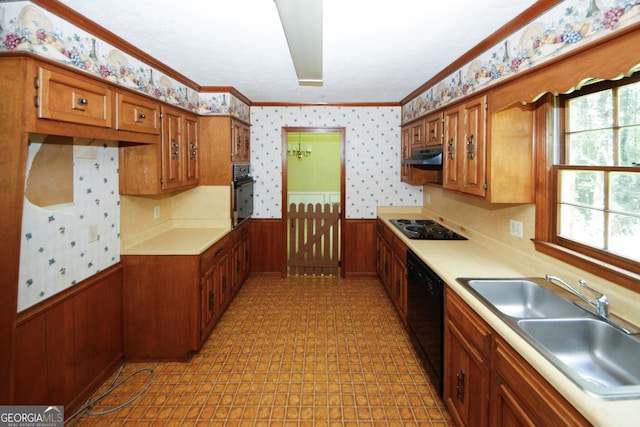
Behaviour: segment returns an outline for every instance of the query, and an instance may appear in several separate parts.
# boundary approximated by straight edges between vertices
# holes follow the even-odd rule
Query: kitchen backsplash
[[[305,106],[301,107],[252,107],[251,152],[252,174],[256,180],[254,207],[254,218],[282,218],[282,180],[281,176],[282,140],[282,127],[345,128],[346,208],[346,218],[376,218],[376,206],[422,206],[422,187],[410,186],[400,181],[400,107],[361,107]]]
[[[23,211],[18,294],[18,312],[23,310],[75,284],[120,261],[120,217],[119,212],[120,198],[118,190],[118,144],[112,141],[92,141],[91,146],[74,145],[73,172],[73,202],[62,206],[36,206],[25,196]],[[27,176],[29,176],[34,159],[43,144],[39,142],[30,142],[28,150]],[[95,226],[95,241],[90,242],[90,226]]]

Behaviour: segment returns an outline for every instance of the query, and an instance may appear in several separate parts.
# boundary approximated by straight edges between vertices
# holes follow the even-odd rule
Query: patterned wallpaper
[[[120,198],[118,190],[118,144],[113,141],[98,141],[89,146],[84,142],[74,146],[73,171],[73,206],[40,207],[33,204],[25,196],[23,210],[18,297],[18,312],[25,309],[75,284],[120,261],[120,217],[119,212]],[[31,142],[28,148],[27,177],[32,163],[42,144],[38,142]],[[97,225],[99,240],[89,243],[88,225]]]
[[[376,206],[422,206],[422,187],[415,187],[400,182],[400,107],[352,107],[312,106],[307,107],[252,107],[251,112],[252,125],[251,130],[252,149],[251,154],[252,174],[256,180],[255,189],[254,218],[282,218],[281,196],[282,127],[344,127],[346,136],[345,158],[346,178],[346,218],[376,218]]]
[[[55,60],[111,82],[140,92],[165,102],[185,108],[202,115],[229,114],[249,122],[249,106],[229,93],[199,93],[176,81],[162,74],[157,70],[131,56],[116,49],[111,45],[80,29],[28,1],[19,1],[6,3],[0,2],[0,51],[28,51]]]
[[[640,0],[566,0],[555,6],[527,25],[416,97],[402,107],[402,123],[407,122],[473,93],[486,88],[519,72],[536,66],[582,45],[594,42],[610,33],[640,21]]]

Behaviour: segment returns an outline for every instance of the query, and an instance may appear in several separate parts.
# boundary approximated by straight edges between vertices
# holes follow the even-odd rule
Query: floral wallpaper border
[[[231,115],[249,123],[250,113],[249,106],[230,93],[200,93],[162,74],[157,70],[129,55],[119,51],[109,44],[78,28],[53,14],[27,1],[0,3],[0,51],[22,51],[34,53],[60,62],[127,88],[132,89],[171,104],[188,109],[202,115]]]
[[[498,44],[402,106],[402,124],[415,119],[461,98],[488,87],[523,70],[537,66],[555,57],[566,53],[578,46],[594,42],[605,35],[640,21],[640,0],[568,0],[562,2]]]

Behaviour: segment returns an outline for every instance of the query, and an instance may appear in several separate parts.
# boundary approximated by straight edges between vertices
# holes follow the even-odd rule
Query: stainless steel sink
[[[624,333],[603,321],[596,319],[583,318],[579,319],[526,319],[517,321],[518,327],[535,340],[534,345],[555,365],[584,390],[602,398],[635,398],[640,396],[640,341],[633,336]]]
[[[640,398],[640,336],[627,334],[598,317],[575,305],[573,295],[540,278],[490,279],[459,278],[456,279],[508,325],[585,392],[602,399]]]
[[[471,279],[466,281],[466,285],[491,304],[497,310],[507,316],[515,318],[548,318],[571,317],[582,317],[586,315],[584,311],[569,301],[560,296],[555,294],[541,285],[529,279]]]

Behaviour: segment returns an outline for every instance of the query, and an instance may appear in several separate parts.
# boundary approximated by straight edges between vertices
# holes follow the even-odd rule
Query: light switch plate
[[[97,225],[93,224],[92,224],[88,226],[88,243],[94,242],[99,240],[98,227]]]

